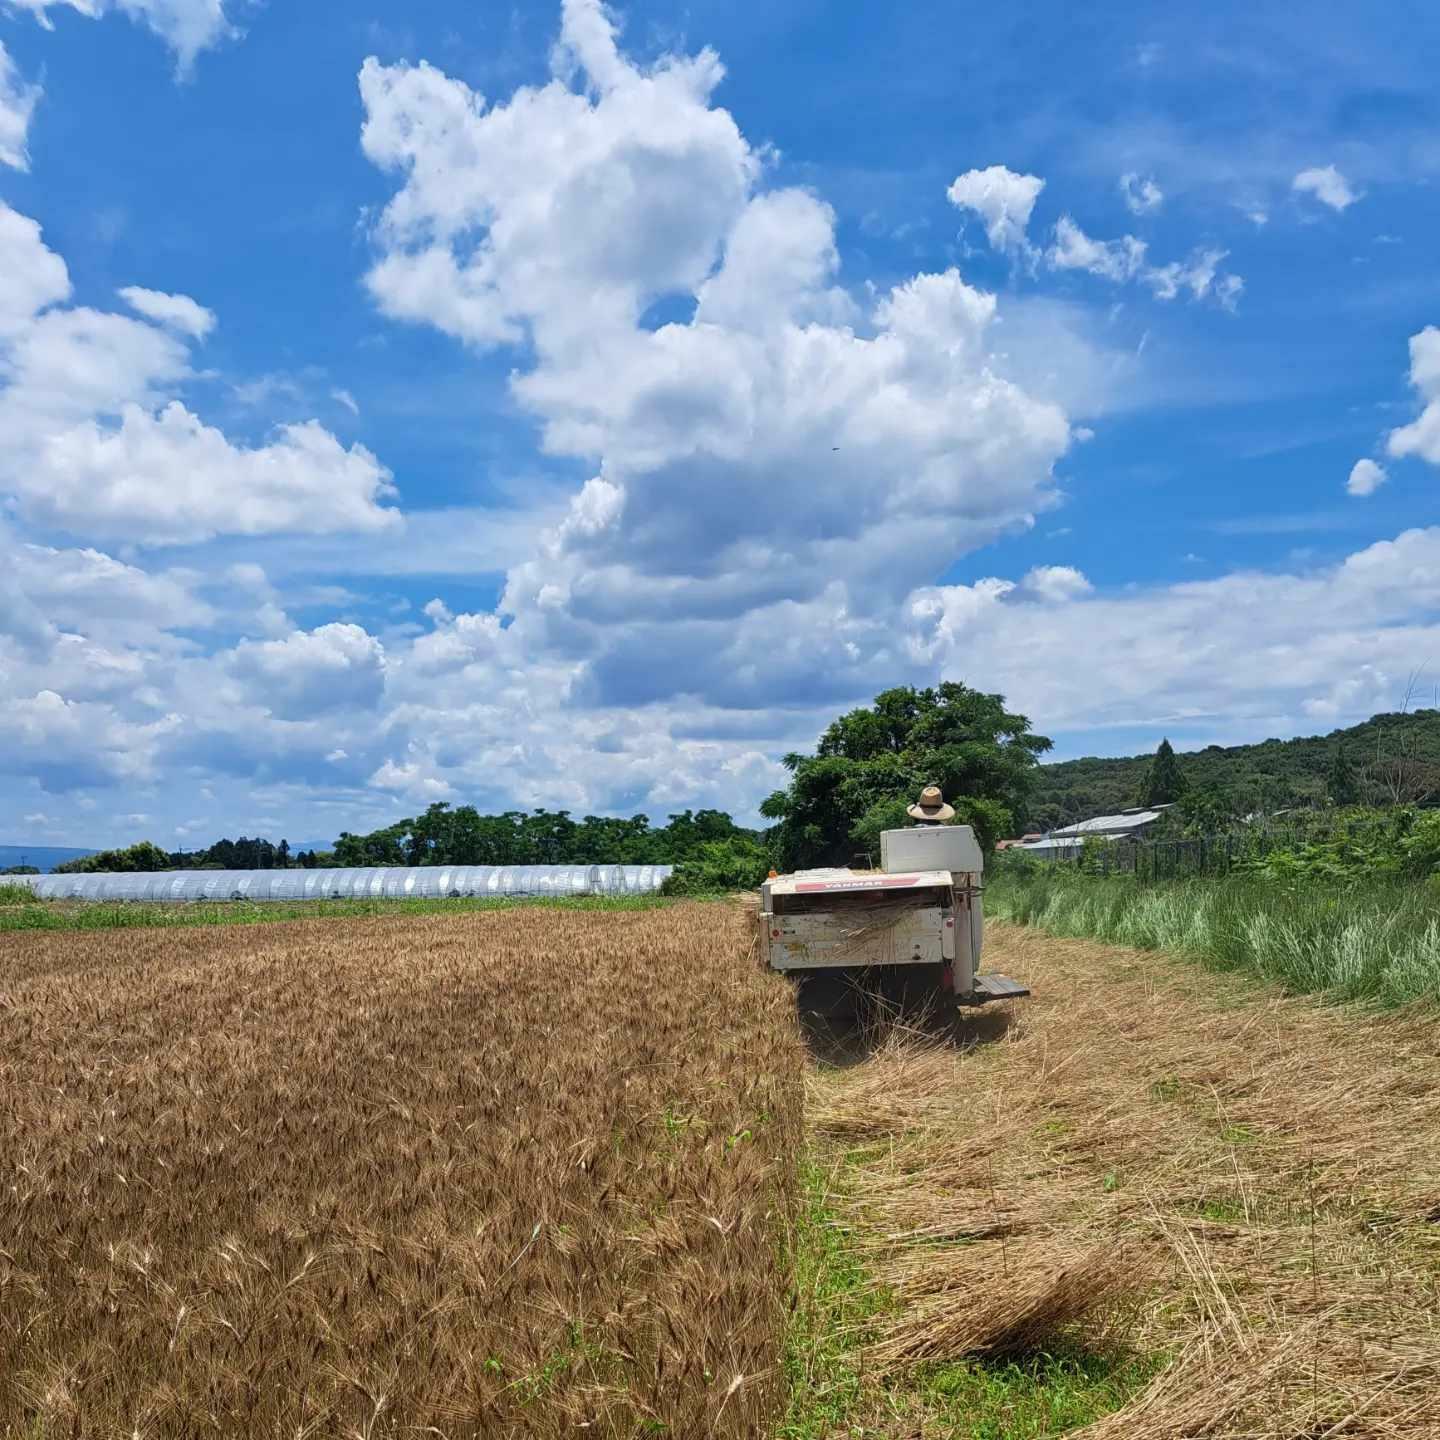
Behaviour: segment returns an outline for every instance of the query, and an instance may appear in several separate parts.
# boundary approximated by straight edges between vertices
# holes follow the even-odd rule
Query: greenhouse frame
[[[85,873],[6,877],[6,882],[27,886],[42,900],[121,901],[177,903],[203,901],[274,901],[613,896],[656,894],[673,871],[673,866],[573,865],[528,866],[453,866],[256,870],[204,870],[121,873]]]

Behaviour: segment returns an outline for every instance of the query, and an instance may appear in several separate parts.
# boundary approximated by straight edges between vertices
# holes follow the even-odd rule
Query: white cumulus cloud
[[[1046,258],[1055,269],[1082,270],[1117,283],[1128,281],[1144,271],[1147,245],[1130,234],[1113,241],[1097,241],[1088,236],[1070,216],[1065,215],[1056,223],[1054,242]]]
[[[86,786],[141,782],[152,778],[159,744],[182,724],[176,714],[146,721],[131,720],[112,703],[72,700],[49,688],[6,699],[6,744],[0,748],[0,771],[37,777],[46,788],[61,792]]]
[[[1047,263],[1054,269],[1084,271],[1117,284],[1135,281],[1144,285],[1160,300],[1169,301],[1186,292],[1196,301],[1212,296],[1226,309],[1233,309],[1243,287],[1243,278],[1229,273],[1221,274],[1218,268],[1228,253],[1222,249],[1197,248],[1186,261],[1155,265],[1149,262],[1147,243],[1132,235],[1104,241],[1091,238],[1068,214],[1056,223],[1053,244],[1046,254]]]
[[[176,400],[154,414],[135,404],[123,407],[117,425],[90,419],[45,437],[37,449],[38,468],[19,486],[27,512],[60,527],[142,539],[151,544],[192,542],[218,535],[313,530],[374,530],[399,525],[398,514],[376,504],[394,493],[389,473],[363,445],[346,447],[315,421],[280,427],[268,443],[254,448],[235,445],[219,429],[205,424]]]
[[[1164,194],[1152,176],[1142,177],[1133,171],[1120,177],[1119,188],[1127,208],[1136,216],[1152,213],[1159,210],[1164,200]]]
[[[195,594],[189,577],[150,572],[91,547],[61,548],[13,541],[0,529],[0,567],[50,622],[72,633],[144,635],[179,624],[203,626],[214,620],[212,608]]]
[[[1004,693],[1019,709],[1055,729],[1188,721],[1213,733],[1251,737],[1261,724],[1296,733],[1310,714],[1356,719],[1369,715],[1381,700],[1375,684],[1346,688],[1345,681],[1376,672],[1401,678],[1440,641],[1440,528],[1416,529],[1356,552],[1334,567],[1289,573],[1236,572],[1216,579],[1077,596],[1064,605],[1045,607],[1008,581],[992,579],[966,585],[919,588],[910,603],[910,654],[946,675]],[[1392,704],[1400,699],[1392,685],[1383,699]]]
[[[51,9],[68,7],[87,17],[99,18],[109,13],[119,13],[147,27],[162,38],[175,52],[181,73],[187,72],[200,52],[237,33],[225,14],[225,0],[8,0],[11,10],[30,11],[48,29],[51,24],[49,13]]]
[[[68,271],[64,261],[44,244],[40,224],[0,202],[0,342],[26,329],[42,310],[69,297],[71,288]]]
[[[217,324],[215,314],[186,295],[165,293],[132,286],[123,288],[118,292],[122,300],[140,315],[163,326],[180,332],[196,340],[204,340]]]
[[[1388,454],[1396,458],[1414,455],[1440,466],[1440,328],[1427,326],[1410,339],[1410,382],[1423,402],[1422,412],[1413,422],[1391,431],[1387,441]]]
[[[368,59],[359,78],[366,114],[361,144],[373,162],[404,175],[404,185],[384,211],[378,235],[384,255],[370,276],[371,289],[386,310],[397,317],[429,321],[462,338],[486,344],[514,340],[529,330],[548,348],[631,330],[646,306],[661,295],[696,290],[709,275],[761,165],[727,113],[707,103],[724,72],[713,52],[668,61],[643,74],[619,56],[607,16],[596,0],[573,0],[565,5],[561,53],[585,64],[596,95],[578,94],[558,79],[539,89],[521,89],[508,104],[487,110],[481,96],[427,64],[386,66]]]
[[[0,163],[21,171],[29,169],[28,135],[33,113],[42,93],[42,86],[25,81],[4,44],[0,41]]]
[[[0,203],[0,495],[10,495],[22,514],[73,534],[114,537],[155,544],[189,542],[224,533],[380,531],[399,525],[398,513],[383,503],[395,493],[390,474],[364,446],[346,447],[314,420],[282,427],[262,446],[241,446],[188,410],[172,393],[191,376],[187,342],[207,334],[215,317],[187,297],[131,288],[122,295],[146,320],[63,304],[71,292],[66,265],[46,245],[36,222]]]
[[[1059,602],[1071,600],[1090,593],[1093,589],[1092,584],[1084,574],[1076,568],[1067,566],[1039,566],[1027,573],[1022,583],[1024,589],[1044,600]]]
[[[956,207],[973,211],[983,219],[989,244],[998,251],[1017,252],[1025,246],[1027,229],[1035,203],[1046,182],[1038,176],[1014,172],[1002,165],[993,165],[984,169],[973,169],[958,176],[947,190],[948,198]]]
[[[380,701],[384,687],[385,653],[383,645],[358,624],[330,623],[309,631],[296,631],[283,639],[241,642],[230,658],[231,671],[244,683],[247,699],[283,719],[306,719],[333,711],[371,708]]]
[[[1387,473],[1384,468],[1371,459],[1363,458],[1354,463],[1346,484],[1347,493],[1356,497],[1366,497],[1374,493],[1387,480]]]
[[[375,788],[395,793],[399,797],[425,805],[450,798],[455,793],[452,784],[428,772],[424,762],[417,759],[401,762],[387,758],[371,777],[369,783]]]
[[[1334,165],[1330,164],[1324,167],[1314,167],[1299,172],[1292,181],[1292,189],[1297,193],[1312,195],[1316,200],[1337,211],[1342,211],[1361,198],[1347,179]]]
[[[766,161],[711,98],[723,68],[708,50],[639,67],[619,50],[612,21],[596,0],[566,0],[553,80],[494,105],[430,65],[363,65],[364,151],[400,180],[376,227],[370,290],[384,311],[486,347],[528,341],[527,364],[511,381],[516,400],[540,422],[545,449],[592,464],[592,478],[531,560],[511,567],[502,604],[508,645],[585,659],[579,683],[612,700],[759,687],[764,633],[792,605],[814,619],[839,614],[828,641],[843,672],[858,675],[865,649],[850,637],[896,604],[925,549],[937,573],[956,556],[1029,519],[1054,500],[1053,467],[1071,443],[1066,414],[1001,376],[990,358],[997,301],[952,271],[915,275],[862,302],[841,285],[833,211],[810,190],[766,187]],[[691,302],[690,318],[647,324],[656,301]],[[796,647],[786,685],[829,661]],[[1024,176],[997,233],[1028,215]],[[438,658],[461,647],[450,633],[430,646]]]

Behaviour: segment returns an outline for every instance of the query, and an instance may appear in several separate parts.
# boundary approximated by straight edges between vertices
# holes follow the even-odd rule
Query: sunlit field
[[[687,905],[643,912],[536,909],[199,929],[9,935],[0,961],[0,1433],[13,1436],[757,1435],[780,1404],[786,1285],[784,1241],[801,1133],[801,1050],[784,991],[749,964],[750,931],[734,907]]]

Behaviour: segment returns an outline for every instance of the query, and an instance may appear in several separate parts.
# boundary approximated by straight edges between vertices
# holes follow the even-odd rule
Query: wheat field
[[[754,964],[748,918],[734,907],[695,904],[637,913],[522,911],[197,930],[7,936],[0,960],[0,1435],[19,1437],[280,1436],[746,1436],[764,1433],[780,1401],[786,1282],[783,1244],[801,1139],[803,1055],[786,987]]]

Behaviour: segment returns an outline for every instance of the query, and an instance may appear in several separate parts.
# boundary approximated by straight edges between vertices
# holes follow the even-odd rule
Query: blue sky
[[[608,812],[715,804],[745,815],[783,778],[776,759],[882,686],[954,678],[1006,693],[1067,756],[1323,731],[1400,703],[1412,673],[1440,663],[1440,531],[1433,527],[1440,440],[1437,99],[1427,67],[1440,22],[1421,6],[1293,11],[1293,7],[907,7],[565,5],[239,6],[232,0],[16,0],[0,22],[0,525],[0,701],[18,738],[0,752],[0,839],[35,843],[192,842],[242,830],[318,840],[442,800]]]

